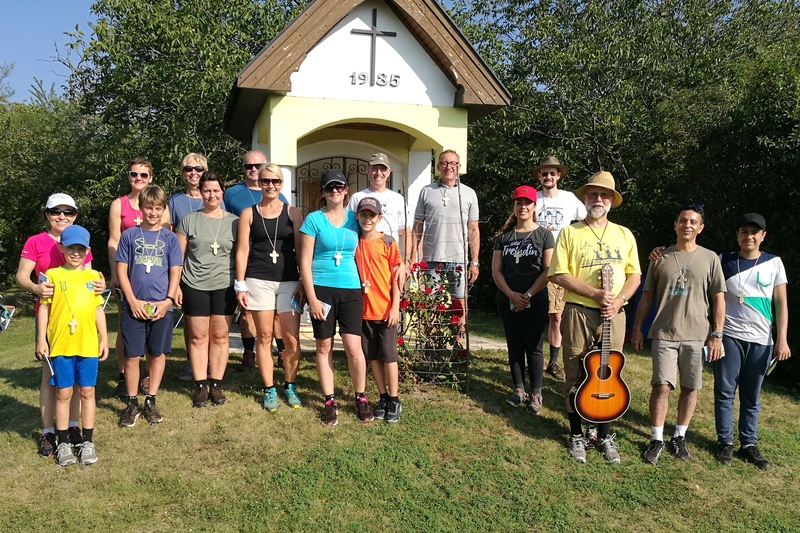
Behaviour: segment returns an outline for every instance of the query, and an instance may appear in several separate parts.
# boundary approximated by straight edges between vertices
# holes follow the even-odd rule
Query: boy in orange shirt
[[[397,343],[397,326],[399,318],[400,290],[397,273],[402,261],[397,243],[393,238],[377,231],[376,226],[382,219],[382,205],[378,199],[367,196],[360,201],[357,208],[357,217],[361,230],[361,234],[356,252],[356,260],[362,285],[363,297],[362,334],[362,348],[371,368],[381,398],[374,411],[375,418],[382,418],[389,422],[398,422],[402,409],[399,399],[399,381]]]

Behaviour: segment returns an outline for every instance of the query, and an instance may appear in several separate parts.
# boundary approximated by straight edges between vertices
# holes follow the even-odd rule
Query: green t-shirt
[[[235,275],[235,248],[238,231],[238,216],[225,212],[222,219],[210,218],[201,211],[186,214],[180,221],[176,229],[177,233],[186,237],[187,241],[182,278],[182,282],[194,289],[204,291],[224,289],[233,284]]]

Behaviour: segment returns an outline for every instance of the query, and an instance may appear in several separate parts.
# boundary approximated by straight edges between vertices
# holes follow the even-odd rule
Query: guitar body
[[[605,423],[613,421],[621,417],[629,407],[631,399],[630,390],[622,378],[621,373],[625,364],[625,357],[623,353],[615,350],[608,350],[604,363],[604,352],[598,348],[587,353],[582,360],[581,375],[576,383],[580,383],[572,396],[574,410],[588,421],[594,423]]]

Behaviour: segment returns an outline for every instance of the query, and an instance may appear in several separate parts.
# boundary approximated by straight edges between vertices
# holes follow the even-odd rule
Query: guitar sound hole
[[[597,370],[597,375],[598,379],[605,380],[609,379],[610,378],[612,373],[609,366],[600,366]]]

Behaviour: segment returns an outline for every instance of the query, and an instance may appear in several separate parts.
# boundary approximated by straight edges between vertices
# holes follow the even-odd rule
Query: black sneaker
[[[643,461],[647,463],[655,465],[658,461],[664,449],[664,444],[663,440],[651,440],[651,441],[647,449],[643,452],[641,456]]]
[[[130,428],[134,427],[136,421],[139,417],[140,413],[139,406],[134,403],[129,403],[123,411],[119,423],[120,427],[126,428]]]
[[[399,421],[402,410],[402,404],[398,401],[389,401],[388,406],[386,410],[385,419],[386,422],[395,422]]]
[[[331,399],[326,401],[321,411],[321,421],[328,426],[333,426],[337,425],[338,421],[338,404],[335,400]]]
[[[374,415],[366,397],[362,397],[355,401],[355,407],[358,418],[363,422],[366,423],[370,422],[374,420]]]
[[[549,362],[545,370],[545,373],[550,374],[556,381],[563,382],[565,381],[565,375],[560,367],[557,362]]]
[[[390,400],[387,400],[382,397],[381,396],[373,411],[374,417],[377,419],[384,419],[386,415],[387,408]]]
[[[124,379],[123,380],[119,380],[115,388],[114,392],[114,396],[121,400],[126,401],[128,397],[126,385]]]
[[[690,456],[688,451],[685,437],[681,436],[674,436],[671,440],[672,454],[677,458],[681,460],[688,460]]]
[[[206,407],[209,400],[209,390],[207,386],[202,383],[198,383],[196,387],[195,393],[193,399],[193,407],[198,408]]]
[[[719,448],[717,455],[717,459],[722,463],[727,466],[731,466],[734,449],[733,443],[720,443]]]
[[[241,363],[237,369],[238,372],[248,372],[254,370],[256,365],[255,352],[247,350],[243,352],[243,354]]]
[[[83,440],[80,428],[76,426],[72,426],[68,428],[68,435],[69,441],[72,446],[77,446],[81,444]]]
[[[163,417],[158,410],[156,404],[148,398],[145,400],[144,409],[144,414],[145,418],[149,424],[155,424],[159,423],[163,421]]]
[[[38,453],[40,457],[47,458],[51,458],[55,455],[56,447],[56,435],[53,433],[46,433],[41,436],[39,440]]]
[[[739,453],[743,458],[746,461],[753,464],[758,468],[762,470],[768,470],[771,464],[765,459],[756,445],[751,445],[739,448]]]

